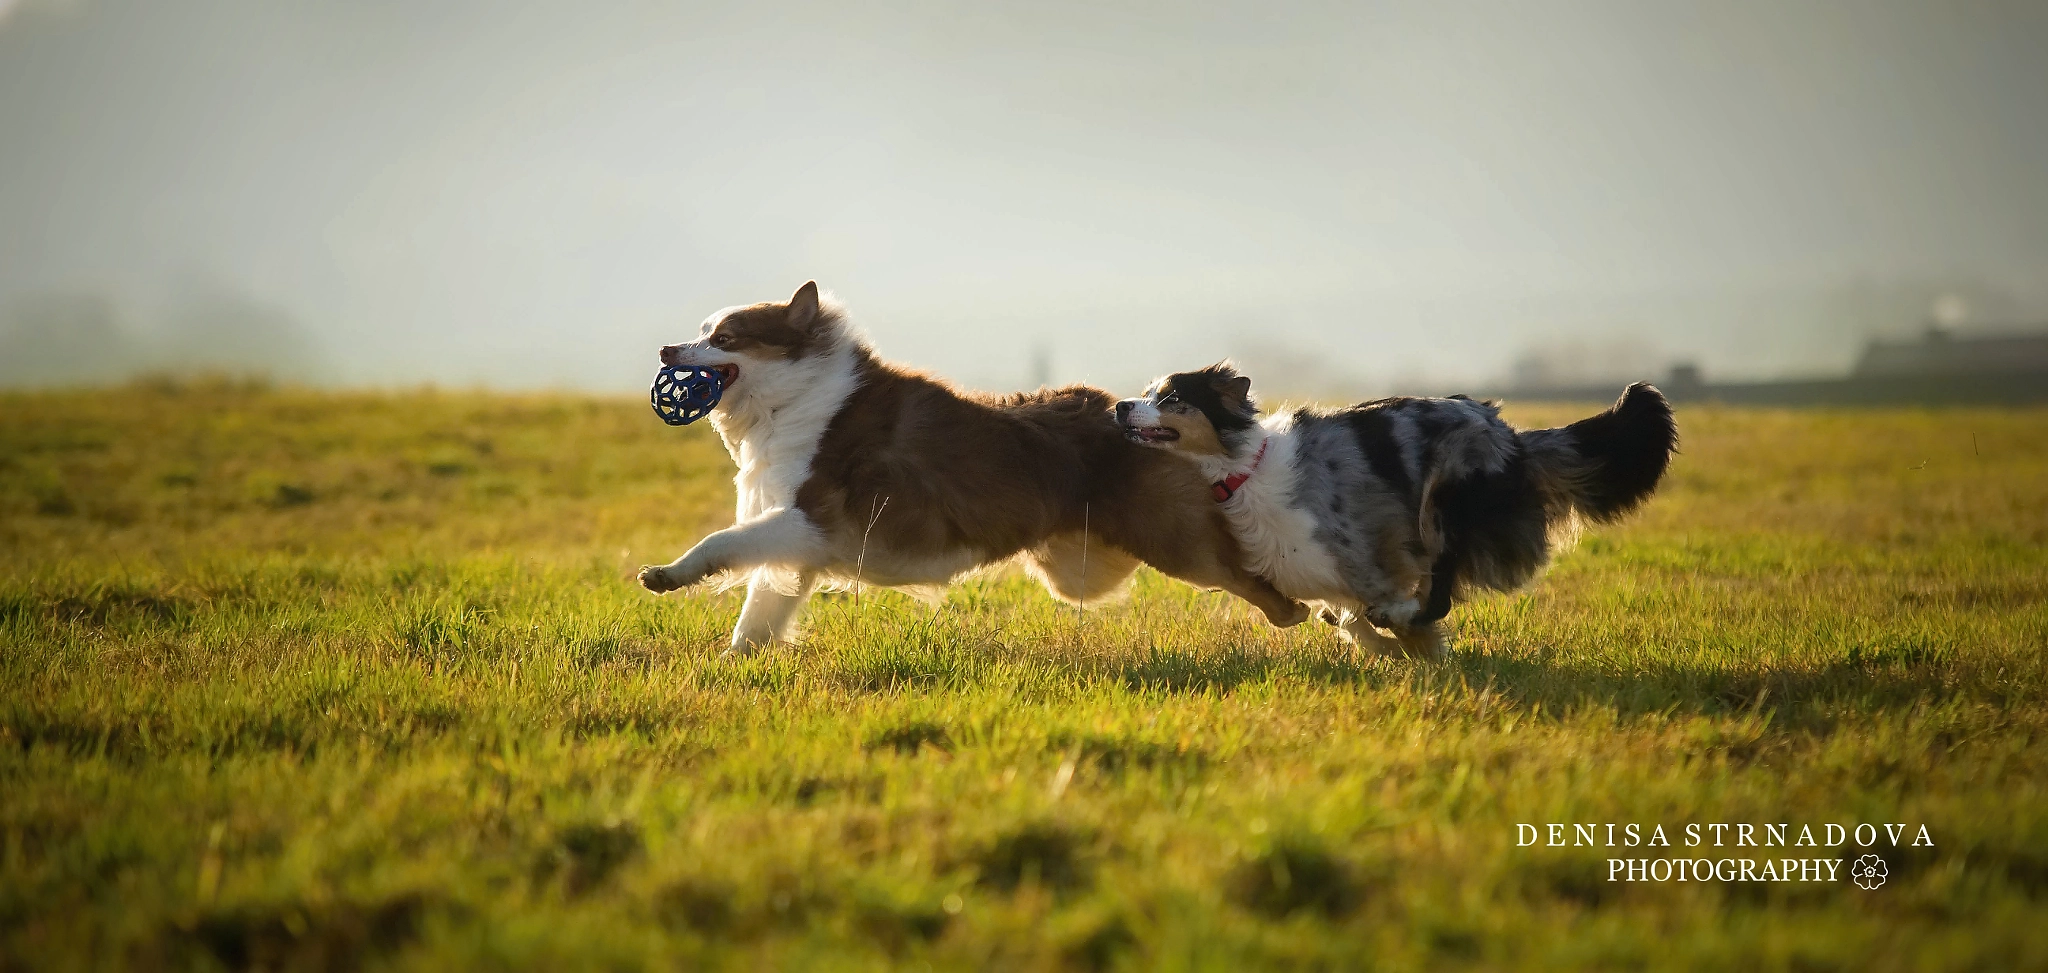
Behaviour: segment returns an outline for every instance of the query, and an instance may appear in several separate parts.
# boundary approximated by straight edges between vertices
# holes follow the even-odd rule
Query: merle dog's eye
[[[1182,404],[1177,394],[1168,394],[1160,399],[1158,405],[1161,408],[1174,408]]]

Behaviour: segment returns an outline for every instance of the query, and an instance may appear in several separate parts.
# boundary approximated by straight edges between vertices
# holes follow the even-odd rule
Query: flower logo
[[[1875,890],[1884,884],[1888,876],[1887,866],[1881,858],[1873,854],[1861,856],[1852,866],[1851,873],[1853,879],[1858,886],[1866,890]]]

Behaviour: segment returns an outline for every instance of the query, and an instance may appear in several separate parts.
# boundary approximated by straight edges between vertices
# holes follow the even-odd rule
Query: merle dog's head
[[[1251,381],[1227,361],[1200,370],[1173,374],[1154,382],[1142,397],[1118,401],[1115,415],[1131,441],[1197,455],[1234,455],[1255,425],[1260,412],[1250,393]]]

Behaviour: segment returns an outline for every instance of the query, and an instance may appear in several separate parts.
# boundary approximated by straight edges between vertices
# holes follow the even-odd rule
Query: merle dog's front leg
[[[773,565],[800,568],[817,568],[824,552],[823,535],[799,509],[777,508],[752,521],[712,533],[671,564],[641,567],[639,583],[656,594],[688,587],[716,573]]]

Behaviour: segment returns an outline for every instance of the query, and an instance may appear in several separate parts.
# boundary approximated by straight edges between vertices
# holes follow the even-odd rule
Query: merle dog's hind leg
[[[1447,647],[1439,626],[1434,621],[1411,626],[1399,634],[1397,644],[1404,655],[1431,661],[1443,661],[1447,656]]]
[[[1374,557],[1352,567],[1345,578],[1352,595],[1365,607],[1359,612],[1372,626],[1396,632],[1404,630],[1428,610],[1425,601],[1430,595],[1431,577],[1423,572],[1416,550],[1417,539],[1409,531],[1397,526],[1390,526],[1381,530],[1374,542]]]
[[[1398,642],[1403,654],[1439,662],[1447,656],[1447,648],[1440,624],[1451,608],[1456,593],[1459,559],[1448,549],[1436,559],[1430,574],[1421,580],[1418,595],[1422,607],[1404,625],[1391,627],[1398,633]]]

